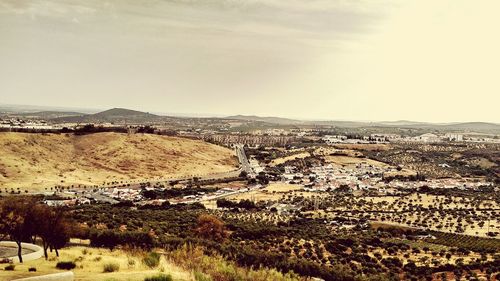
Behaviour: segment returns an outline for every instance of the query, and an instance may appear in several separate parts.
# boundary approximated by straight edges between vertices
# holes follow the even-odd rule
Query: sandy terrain
[[[0,133],[0,187],[7,188],[34,190],[59,185],[81,184],[85,185],[100,184],[104,182],[196,175],[202,175],[212,173],[219,173],[234,170],[237,166],[237,160],[232,150],[204,142],[190,139],[155,135],[102,133],[79,136],[67,134],[37,134],[15,133]]]

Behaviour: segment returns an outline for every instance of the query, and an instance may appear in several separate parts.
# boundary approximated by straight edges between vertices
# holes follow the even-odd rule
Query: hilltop
[[[93,114],[88,114],[75,116],[71,116],[56,118],[51,119],[51,121],[56,122],[81,123],[99,122],[120,123],[143,123],[147,122],[158,121],[164,117],[153,114],[134,110],[119,108],[114,108]]]
[[[157,177],[197,175],[234,170],[237,162],[232,150],[201,141],[182,138],[154,135],[106,133],[101,133],[84,135],[60,134],[46,134],[0,133],[0,187],[15,188],[40,189],[48,186],[74,184],[100,184],[104,182],[138,179],[149,179]]]

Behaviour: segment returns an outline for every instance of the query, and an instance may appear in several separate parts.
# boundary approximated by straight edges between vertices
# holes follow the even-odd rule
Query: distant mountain
[[[443,129],[462,131],[475,132],[488,132],[496,134],[500,134],[500,124],[483,122],[467,122],[463,123],[456,123],[441,125],[440,127]]]
[[[79,123],[97,122],[120,123],[145,123],[157,121],[161,120],[164,117],[139,111],[121,108],[114,108],[93,114],[75,116],[63,117],[51,119],[51,121],[56,122]]]
[[[144,112],[133,110],[121,108],[114,108],[105,111],[99,112],[95,114],[91,115],[94,117],[101,118],[114,118],[119,117],[117,118],[130,117],[140,117],[144,118],[153,117],[158,117],[158,115],[156,115]]]
[[[259,122],[263,122],[278,125],[303,125],[326,126],[330,126],[344,128],[391,128],[414,129],[421,129],[429,131],[437,131],[464,132],[462,133],[472,132],[490,134],[500,134],[500,124],[481,122],[446,123],[431,123],[411,121],[406,120],[390,121],[367,122],[359,121],[333,121],[329,120],[323,121],[305,121],[276,117],[265,117],[240,115],[226,117],[225,119],[240,120]]]
[[[225,119],[238,120],[248,121],[263,122],[275,124],[286,125],[297,124],[301,124],[305,122],[303,121],[278,117],[262,117],[251,115],[237,115],[233,116],[229,116],[224,118]]]
[[[429,124],[430,123],[412,121],[404,120],[399,120],[397,121],[384,121],[376,122],[374,123],[378,125],[395,126],[417,126]]]

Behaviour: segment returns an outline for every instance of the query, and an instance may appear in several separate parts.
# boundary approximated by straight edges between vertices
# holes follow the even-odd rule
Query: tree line
[[[48,250],[54,250],[57,256],[59,256],[58,249],[62,248],[69,240],[71,234],[77,231],[76,224],[71,221],[65,214],[65,210],[62,208],[51,207],[41,203],[36,198],[27,198],[10,196],[0,200],[0,235],[6,236],[17,244],[18,248],[18,257],[20,262],[23,263],[22,252],[22,242],[35,243],[38,238],[40,239],[42,244],[45,258],[48,259]]]

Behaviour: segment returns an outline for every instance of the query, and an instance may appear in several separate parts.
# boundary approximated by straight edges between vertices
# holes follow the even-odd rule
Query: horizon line
[[[137,109],[133,108],[116,106],[105,109],[104,108],[90,107],[60,106],[44,105],[22,104],[14,104],[0,103],[0,107],[4,106],[7,107],[27,107],[27,112],[48,111],[64,112],[68,110],[81,110],[86,112],[77,112],[84,114],[93,114],[112,109],[122,109],[138,111],[167,117],[175,117],[208,118],[216,118],[223,119],[238,116],[245,117],[268,118],[274,118],[287,119],[291,121],[314,122],[344,122],[367,123],[405,122],[440,125],[449,125],[467,123],[487,123],[496,125],[500,125],[500,122],[486,121],[450,121],[446,122],[432,121],[420,121],[404,119],[380,120],[371,119],[371,120],[348,119],[338,118],[340,119],[317,118],[306,118],[286,117],[277,115],[275,116],[266,115],[246,114],[241,113],[235,114],[198,113],[166,112],[154,111],[150,111],[142,109]],[[44,108],[47,110],[42,110]]]

